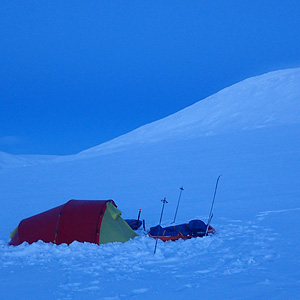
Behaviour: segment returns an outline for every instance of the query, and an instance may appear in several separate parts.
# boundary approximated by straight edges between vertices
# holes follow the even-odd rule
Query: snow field
[[[155,240],[143,234],[127,243],[115,243],[98,246],[94,244],[73,242],[70,246],[48,244],[41,242],[30,245],[25,243],[18,247],[7,246],[2,240],[0,247],[2,272],[9,278],[13,273],[15,282],[20,275],[22,281],[23,270],[34,268],[45,277],[51,277],[50,282],[55,288],[50,294],[57,299],[80,299],[84,298],[103,299],[134,299],[141,294],[148,295],[149,299],[159,299],[163,283],[167,281],[170,289],[166,298],[170,299],[178,294],[184,294],[186,290],[192,290],[197,293],[201,293],[203,282],[210,282],[216,279],[241,274],[251,276],[255,270],[264,268],[264,264],[275,259],[278,254],[270,247],[277,236],[271,229],[262,227],[250,221],[245,223],[240,220],[230,220],[222,219],[220,224],[214,224],[218,229],[216,235],[205,238],[197,238],[184,241],[166,242],[158,241],[157,255],[153,254]],[[34,296],[38,299],[43,293],[43,285],[42,290]],[[48,280],[43,284],[48,285]],[[146,282],[151,282],[150,287]],[[97,298],[100,292],[101,297]]]

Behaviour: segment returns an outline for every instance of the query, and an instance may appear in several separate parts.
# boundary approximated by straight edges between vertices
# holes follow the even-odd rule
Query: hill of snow
[[[300,123],[300,84],[300,68],[273,72],[245,80],[221,91],[178,112],[163,119],[143,126],[129,133],[108,142],[81,152],[81,155],[93,155],[118,149],[122,149],[128,145],[139,143],[149,143],[170,139],[189,139],[202,136],[214,135],[231,132],[233,130],[253,129],[256,128],[276,126],[286,124],[295,124]]]
[[[171,116],[147,125],[111,141],[72,156],[56,157],[41,161],[39,156],[30,157],[30,162],[26,165],[20,156],[2,155],[3,163],[0,172],[1,221],[0,232],[0,297],[6,299],[180,299],[297,299],[300,281],[300,243],[299,239],[300,195],[300,121],[300,68],[270,73],[249,79],[221,91]],[[8,246],[9,234],[22,219],[66,202],[70,199],[114,199],[126,218],[135,218],[140,207],[147,227],[157,225],[160,215],[162,198],[167,197],[162,225],[169,225],[173,218],[181,185],[185,186],[177,218],[178,224],[197,218],[207,220],[216,179],[222,173],[214,210],[213,226],[218,230],[215,236],[184,241],[159,243],[157,253],[153,255],[154,241],[140,232],[140,236],[124,244],[116,243],[99,246],[74,242],[70,246],[46,244],[41,242],[30,245],[26,244],[16,247]]]

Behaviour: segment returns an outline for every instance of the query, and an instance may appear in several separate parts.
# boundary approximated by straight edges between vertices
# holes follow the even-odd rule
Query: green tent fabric
[[[102,224],[100,230],[100,235],[99,244],[103,244],[117,241],[121,242],[125,242],[132,238],[138,235],[130,228],[130,227],[121,217],[121,211],[115,206],[111,202],[107,202],[106,205],[107,208],[105,212],[102,220]]]

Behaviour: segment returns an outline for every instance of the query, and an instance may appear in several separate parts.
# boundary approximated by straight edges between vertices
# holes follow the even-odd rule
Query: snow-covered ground
[[[300,283],[300,243],[299,239],[300,195],[300,69],[291,69],[271,73],[245,80],[162,120],[144,126],[128,134],[75,155],[63,157],[17,156],[1,153],[0,158],[0,196],[1,200],[0,223],[0,299],[178,299],[299,299]],[[17,247],[8,246],[9,234],[22,219],[61,204],[71,199],[114,199],[126,219],[136,217],[139,207],[143,209],[142,215],[148,228],[158,224],[161,210],[161,198],[168,197],[163,219],[163,225],[169,225],[173,218],[179,193],[179,187],[185,186],[177,218],[178,223],[197,218],[207,220],[216,179],[222,173],[216,199],[212,224],[218,230],[214,236],[183,241],[163,243],[159,241],[157,253],[153,255],[155,241],[140,232],[140,236],[129,242],[100,245],[73,242],[70,246],[47,244],[40,242],[31,245],[23,244]]]

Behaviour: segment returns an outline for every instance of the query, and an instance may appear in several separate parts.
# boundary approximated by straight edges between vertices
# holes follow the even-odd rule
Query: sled
[[[159,239],[163,241],[175,241],[181,239],[185,240],[188,239],[205,236],[206,229],[207,225],[203,221],[199,220],[193,220],[188,223],[179,225],[166,227],[164,228],[159,225],[154,227],[151,227],[148,233],[150,237],[155,239]],[[215,234],[215,229],[210,225],[209,225],[207,233],[211,234]]]

